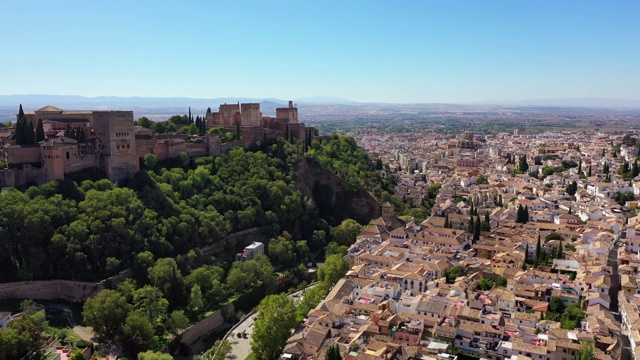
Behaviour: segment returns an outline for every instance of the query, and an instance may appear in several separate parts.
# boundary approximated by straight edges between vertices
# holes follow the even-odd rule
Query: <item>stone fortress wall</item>
[[[5,170],[0,170],[0,187],[23,186],[29,184],[41,184],[54,180],[62,180],[69,174],[89,168],[95,167],[103,170],[108,178],[113,181],[124,181],[133,177],[140,168],[140,158],[152,153],[160,160],[176,157],[184,152],[188,157],[207,156],[218,156],[239,145],[245,148],[249,148],[258,141],[283,136],[293,139],[302,139],[313,130],[298,122],[298,110],[290,100],[288,107],[276,108],[276,117],[262,116],[259,103],[220,104],[218,112],[208,113],[207,118],[207,128],[220,126],[231,132],[240,131],[241,140],[222,144],[217,134],[206,134],[202,143],[192,143],[184,136],[153,136],[151,130],[134,126],[133,111],[125,111],[63,110],[52,106],[47,106],[38,110],[25,112],[26,121],[37,123],[41,119],[46,128],[48,138],[38,144],[28,145],[15,145],[15,140],[4,148],[4,154],[10,166]],[[83,129],[87,140],[80,143],[76,140],[65,136],[65,130],[69,127]]]

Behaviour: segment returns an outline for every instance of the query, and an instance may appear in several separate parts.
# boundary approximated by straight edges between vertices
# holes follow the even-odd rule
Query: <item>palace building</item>
[[[227,131],[240,131],[241,140],[225,143],[221,142],[218,134],[206,134],[201,141],[195,142],[185,135],[169,135],[153,136],[151,130],[134,125],[134,111],[64,110],[49,105],[34,111],[24,111],[25,120],[35,128],[42,121],[46,139],[38,143],[17,145],[13,134],[3,140],[2,154],[9,165],[8,169],[0,170],[0,188],[25,185],[30,183],[41,184],[54,180],[62,180],[70,174],[90,168],[100,168],[111,181],[124,181],[133,177],[140,168],[140,158],[152,153],[161,161],[184,153],[189,157],[223,154],[236,146],[249,147],[257,141],[267,138],[273,139],[279,136],[301,139],[312,129],[306,129],[304,124],[298,122],[298,109],[289,101],[289,106],[276,109],[276,117],[262,116],[259,103],[225,104],[219,105],[219,112],[207,114],[207,128],[222,127]],[[71,129],[82,132],[84,136],[80,142],[66,133]]]

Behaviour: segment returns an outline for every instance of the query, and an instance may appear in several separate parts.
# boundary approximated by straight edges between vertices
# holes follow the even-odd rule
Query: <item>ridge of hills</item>
[[[334,120],[340,117],[353,118],[375,116],[401,115],[406,116],[445,113],[474,114],[478,113],[504,113],[509,114],[530,113],[575,114],[636,114],[640,112],[640,101],[631,100],[588,98],[511,101],[495,101],[480,103],[455,104],[441,103],[403,103],[357,102],[341,98],[317,96],[293,100],[296,107],[314,121]],[[35,110],[47,105],[52,105],[63,109],[120,110],[133,110],[136,117],[145,116],[154,121],[163,121],[176,114],[187,114],[189,106],[194,115],[204,114],[209,106],[214,112],[220,104],[244,102],[260,103],[261,112],[266,116],[274,116],[277,107],[288,107],[288,101],[274,98],[229,97],[221,98],[155,97],[121,97],[111,96],[87,97],[72,95],[0,95],[0,122],[14,121],[20,103],[27,110]]]
[[[22,103],[24,107],[37,108],[50,104],[63,107],[102,109],[121,107],[134,108],[165,108],[178,107],[182,108],[190,106],[194,109],[204,109],[224,103],[248,102],[274,105],[274,107],[287,105],[289,100],[273,98],[237,97],[198,98],[184,97],[132,97],[106,96],[88,97],[77,95],[13,94],[15,95],[0,95],[0,108],[9,107],[13,108]],[[449,103],[427,102],[418,103],[414,102],[404,103],[382,102],[360,102],[342,98],[323,96],[315,96],[295,99],[292,100],[299,105],[338,105],[358,107],[383,107],[415,109],[415,108],[436,110],[449,109],[483,109],[531,107],[538,108],[596,108],[619,109],[640,109],[640,100],[590,97],[547,99],[497,100],[474,102],[453,102]]]

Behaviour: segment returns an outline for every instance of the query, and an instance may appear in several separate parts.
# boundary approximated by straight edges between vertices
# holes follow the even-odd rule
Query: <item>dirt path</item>
[[[93,342],[93,341],[94,334],[91,327],[76,326],[72,329],[82,340]]]

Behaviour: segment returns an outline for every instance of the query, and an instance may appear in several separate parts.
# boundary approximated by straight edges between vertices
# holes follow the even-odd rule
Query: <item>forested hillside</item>
[[[157,258],[185,253],[196,247],[213,244],[227,234],[250,227],[269,225],[275,235],[285,229],[299,238],[309,236],[317,229],[326,229],[326,224],[319,218],[313,200],[304,197],[296,187],[292,167],[294,150],[284,148],[295,146],[282,141],[263,146],[264,150],[252,152],[237,148],[225,155],[215,158],[201,158],[184,166],[167,169],[161,167],[150,158],[145,159],[148,170],[139,172],[132,181],[124,186],[116,186],[107,180],[74,182],[53,182],[21,191],[14,189],[5,189],[0,195],[0,281],[56,278],[82,280],[95,280],[104,278],[132,265],[135,255],[148,250]]]
[[[420,208],[413,208],[410,198],[405,201],[394,195],[395,184],[391,177],[387,179],[382,179],[376,170],[373,159],[361,148],[357,144],[351,136],[339,136],[334,134],[329,141],[313,141],[306,155],[310,162],[312,162],[344,179],[355,189],[364,189],[369,192],[381,203],[388,202],[394,205],[396,215],[409,217],[414,217],[420,221],[426,219],[430,214],[436,192],[431,193],[432,199],[423,203]],[[378,158],[377,164],[381,169],[382,163]],[[320,208],[324,208],[320,202]]]
[[[374,196],[388,198],[389,183],[382,183],[371,166],[372,162],[351,138],[335,136],[328,140],[308,142],[280,140],[256,145],[252,151],[235,148],[227,154],[215,158],[205,157],[190,162],[184,157],[160,164],[152,154],[144,158],[142,170],[127,184],[116,185],[107,180],[57,181],[23,190],[5,189],[0,195],[0,281],[43,279],[101,280],[130,267],[132,276],[119,284],[106,283],[107,287],[84,304],[83,319],[105,344],[120,342],[128,355],[150,349],[158,351],[174,350],[180,340],[168,343],[191,323],[233,301],[237,311],[248,311],[267,294],[306,285],[306,264],[310,261],[326,261],[318,270],[320,284],[307,294],[297,312],[298,317],[304,316],[345,272],[348,266],[343,257],[364,224],[379,212]],[[267,255],[243,262],[233,262],[233,255],[243,245],[221,241],[227,235],[251,228],[257,229],[266,241]],[[321,213],[315,204],[336,192],[361,196],[348,199],[365,204],[370,210],[361,213],[360,223],[350,219],[354,209],[326,207]],[[326,182],[322,192],[300,191],[301,183],[314,184],[313,176],[332,177],[331,172],[345,180]],[[215,244],[214,257],[202,254],[197,248]],[[9,340],[0,335],[0,354]],[[312,171],[295,171],[303,161]]]

